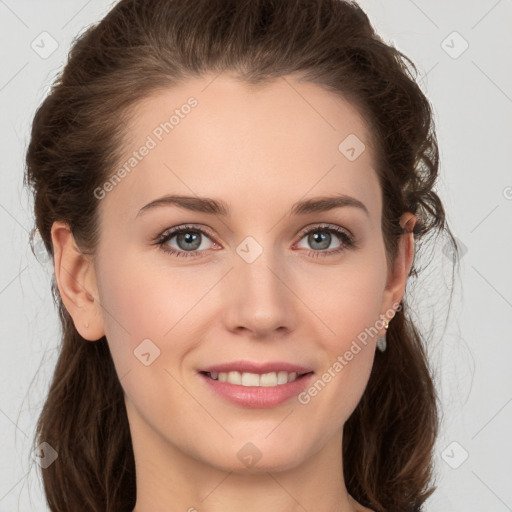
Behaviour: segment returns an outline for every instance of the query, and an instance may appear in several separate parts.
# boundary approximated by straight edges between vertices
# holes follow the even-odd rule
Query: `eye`
[[[180,257],[201,257],[208,247],[208,243],[205,243],[205,239],[211,240],[209,234],[203,230],[193,226],[184,226],[164,232],[155,242],[164,252]],[[172,241],[176,246],[171,245]],[[213,245],[219,245],[214,242]]]
[[[314,257],[320,257],[336,255],[346,250],[356,246],[354,237],[349,232],[338,226],[332,225],[320,225],[301,233],[302,239],[306,238],[306,243],[315,250],[309,252]],[[338,242],[338,245],[333,248],[332,250],[326,251],[331,246],[331,242]]]
[[[166,231],[157,237],[154,244],[159,246],[163,251],[174,256],[181,257],[201,257],[205,255],[207,249],[215,247],[220,249],[220,245],[213,241],[211,235],[204,230],[194,226],[180,226]],[[332,225],[320,225],[301,232],[300,237],[300,241],[305,238],[308,245],[313,249],[308,252],[313,257],[323,257],[336,255],[348,249],[357,247],[354,237],[349,232],[338,226]],[[335,247],[328,250],[333,242],[338,242]],[[206,241],[209,240],[210,244]]]

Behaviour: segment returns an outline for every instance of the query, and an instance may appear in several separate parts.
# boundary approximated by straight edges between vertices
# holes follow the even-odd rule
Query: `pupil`
[[[317,247],[315,248],[321,249],[325,249],[329,247],[330,243],[330,237],[331,237],[330,233],[322,232],[318,232],[314,233],[309,236],[309,241],[313,248],[315,243],[319,243],[321,247]]]

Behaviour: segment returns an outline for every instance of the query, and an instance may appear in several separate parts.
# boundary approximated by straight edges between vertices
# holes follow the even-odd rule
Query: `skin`
[[[382,200],[367,127],[354,106],[320,87],[288,77],[254,88],[226,74],[197,78],[141,101],[130,124],[126,156],[141,146],[153,129],[193,95],[199,103],[100,203],[100,242],[94,257],[81,255],[66,224],[57,221],[52,228],[56,276],[60,293],[80,335],[93,343],[105,334],[124,390],[137,470],[137,512],[173,511],[254,512],[263,510],[337,512],[369,511],[347,494],[342,469],[341,450],[343,426],[364,393],[374,359],[376,337],[370,337],[366,346],[305,406],[294,398],[273,408],[250,409],[228,403],[209,389],[196,372],[203,366],[242,359],[257,361],[288,361],[309,367],[320,377],[364,330],[390,314],[402,298],[414,253],[414,215],[405,212],[399,223],[410,231],[402,236],[394,265],[387,267],[381,227]],[[151,241],[167,229],[186,224],[208,230],[213,236],[203,235],[198,257],[175,257]],[[229,218],[167,205],[137,214],[145,204],[167,194],[206,196],[225,201],[232,212]],[[368,211],[348,206],[320,213],[289,215],[294,201],[346,193],[364,203]],[[300,231],[327,223],[349,230],[358,240],[357,247],[347,247],[340,253],[314,258],[315,253],[332,251],[345,243],[333,233],[328,249],[321,248]],[[355,161],[349,161],[337,148],[349,134],[355,134],[367,147]],[[150,339],[160,349],[160,356],[146,367],[133,353],[144,339]],[[235,251],[247,236],[253,237],[264,251],[250,264]],[[262,456],[254,467],[245,467],[236,453],[250,441]],[[166,245],[184,251],[188,245],[174,237]]]

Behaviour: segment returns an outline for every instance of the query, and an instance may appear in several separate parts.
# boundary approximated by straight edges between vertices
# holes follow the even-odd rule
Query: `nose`
[[[224,293],[223,316],[226,328],[232,332],[238,333],[245,332],[255,338],[263,338],[272,336],[279,332],[283,334],[295,329],[297,320],[297,300],[292,291],[293,287],[289,270],[275,258],[271,250],[263,250],[262,254],[254,261],[248,262],[236,255],[234,266],[225,283],[226,288]]]

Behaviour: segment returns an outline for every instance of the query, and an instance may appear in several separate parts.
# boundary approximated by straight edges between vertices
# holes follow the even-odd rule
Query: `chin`
[[[258,440],[254,443],[250,441],[244,441],[238,446],[234,446],[228,449],[215,461],[213,465],[218,467],[224,471],[242,474],[251,474],[286,471],[295,467],[301,463],[302,458],[298,452],[289,448],[284,450],[282,445],[279,447],[263,442],[258,445]],[[234,454],[227,458],[225,456],[226,452]]]

